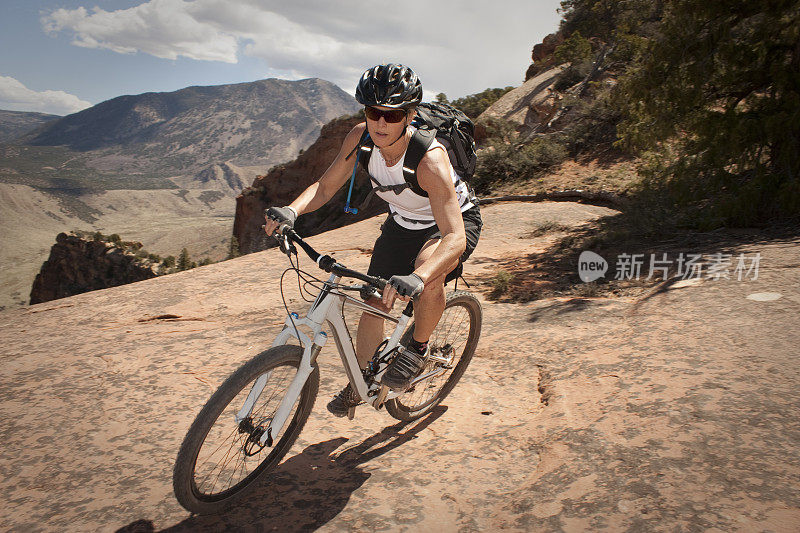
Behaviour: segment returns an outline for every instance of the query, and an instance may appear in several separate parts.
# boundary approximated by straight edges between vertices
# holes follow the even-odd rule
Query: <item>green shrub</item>
[[[574,66],[570,66],[562,71],[559,75],[554,85],[554,89],[557,91],[562,92],[572,87],[584,79],[589,72],[589,68],[587,68],[586,64],[581,64]]]
[[[584,38],[579,31],[575,31],[561,44],[556,49],[554,55],[558,64],[569,63],[569,65],[560,75],[554,86],[557,91],[563,91],[574,85],[582,80],[590,73],[592,66],[593,53],[591,44],[588,39]]]
[[[572,119],[569,125],[563,132],[563,138],[572,156],[596,148],[600,145],[610,145],[618,141],[617,126],[622,119],[622,113],[619,106],[613,101],[608,88],[594,86],[590,92],[591,96],[587,99],[573,99],[571,112]],[[623,147],[617,147],[621,152]]]
[[[504,270],[499,270],[490,281],[492,288],[491,296],[496,298],[507,292],[514,277],[512,274]]]
[[[510,121],[495,117],[485,117],[475,124],[478,127],[482,127],[485,131],[485,139],[480,143],[481,147],[496,141],[507,143],[514,141],[517,137],[517,125]]]
[[[481,153],[473,182],[476,192],[483,193],[489,191],[494,184],[532,179],[541,174],[554,165],[561,163],[569,155],[564,144],[552,136],[534,138],[536,139],[522,147],[498,142],[493,143]]]
[[[560,64],[566,63],[577,64],[588,62],[592,60],[592,46],[589,40],[582,36],[580,32],[576,30],[563,42],[556,48],[554,54],[556,61]]]

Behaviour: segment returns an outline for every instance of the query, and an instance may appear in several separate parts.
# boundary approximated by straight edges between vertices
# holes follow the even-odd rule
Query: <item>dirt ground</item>
[[[321,390],[307,427],[282,464],[242,505],[216,517],[192,516],[178,505],[171,488],[172,465],[183,435],[207,398],[232,370],[270,345],[284,316],[277,281],[287,262],[275,249],[168,276],[0,313],[0,489],[4,495],[0,528],[9,531],[430,531],[797,531],[800,520],[800,414],[799,383],[800,240],[753,241],[734,250],[751,256],[760,252],[758,278],[681,280],[633,297],[551,297],[526,303],[492,302],[483,297],[490,287],[474,285],[484,304],[484,330],[474,360],[454,392],[430,416],[404,426],[385,413],[361,406],[354,421],[330,417],[324,404],[346,381],[332,342],[321,352]],[[487,279],[512,252],[524,256],[546,249],[551,235],[520,237],[522,230],[550,221],[573,227],[614,211],[582,204],[545,202],[536,204],[510,203],[485,206],[483,238],[466,269],[466,280]],[[311,244],[349,266],[364,269],[380,218],[310,238]],[[304,309],[295,287],[287,292],[290,309]],[[180,320],[139,320],[162,314],[178,315]]]

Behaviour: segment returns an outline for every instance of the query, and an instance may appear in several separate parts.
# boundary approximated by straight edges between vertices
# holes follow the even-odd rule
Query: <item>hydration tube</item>
[[[351,176],[349,188],[347,196],[346,203],[344,210],[345,213],[355,214],[359,213],[357,208],[350,207],[350,201],[353,188],[359,160],[360,156],[360,151],[357,146],[357,155],[352,174]]]

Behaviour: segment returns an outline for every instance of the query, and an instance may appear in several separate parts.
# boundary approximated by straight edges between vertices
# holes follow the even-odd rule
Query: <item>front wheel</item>
[[[474,353],[480,336],[482,321],[482,308],[478,299],[471,293],[463,291],[454,291],[447,295],[444,312],[428,342],[430,356],[419,377],[430,376],[413,385],[403,394],[387,402],[386,407],[388,413],[399,420],[408,421],[416,419],[428,413],[447,396],[464,373]],[[404,335],[403,344],[412,338],[413,324]]]
[[[297,373],[303,353],[299,346],[285,345],[268,349],[240,367],[214,393],[193,422],[180,448],[173,473],[173,488],[179,503],[190,512],[205,514],[220,512],[231,505],[255,485],[254,481],[275,468],[294,443],[311,412],[319,387],[319,370],[315,367],[310,375],[281,432],[273,437],[273,446],[261,446],[259,441]]]

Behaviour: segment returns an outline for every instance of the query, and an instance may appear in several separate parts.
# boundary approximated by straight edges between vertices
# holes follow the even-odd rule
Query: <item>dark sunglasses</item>
[[[368,119],[376,122],[379,121],[382,116],[387,123],[397,123],[402,121],[406,116],[406,110],[400,109],[382,110],[367,106],[365,109],[365,114]]]

